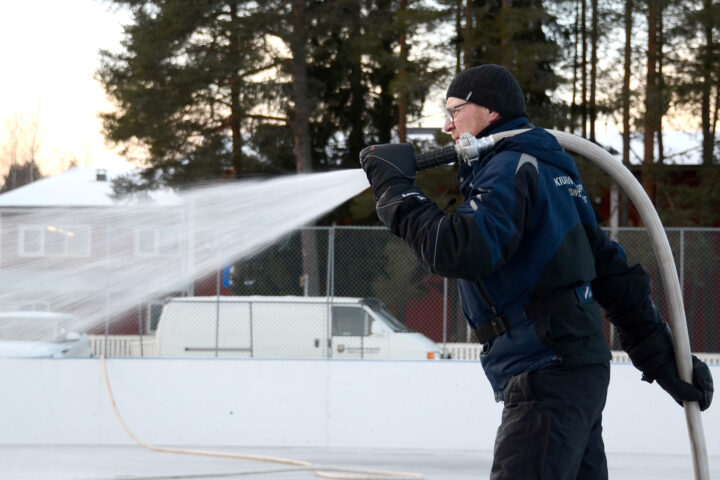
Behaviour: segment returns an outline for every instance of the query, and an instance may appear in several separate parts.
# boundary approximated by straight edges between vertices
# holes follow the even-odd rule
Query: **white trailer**
[[[212,296],[208,297],[179,297],[171,299],[164,305],[156,333],[157,355],[167,357],[189,357],[318,358],[419,359],[439,359],[442,351],[438,345],[420,333],[411,331],[388,312],[381,302],[373,299],[340,297],[252,296]]]

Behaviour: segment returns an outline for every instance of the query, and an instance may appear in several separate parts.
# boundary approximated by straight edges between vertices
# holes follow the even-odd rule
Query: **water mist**
[[[257,252],[288,233],[310,222],[366,189],[368,184],[364,171],[357,169],[287,176],[272,179],[218,184],[193,189],[181,194],[171,204],[147,202],[125,206],[121,201],[110,207],[53,207],[4,211],[2,218],[2,249],[0,253],[0,311],[17,310],[20,306],[41,303],[53,311],[71,313],[80,319],[74,331],[83,332],[95,329],[138,308],[146,302],[184,291],[196,280]],[[38,341],[52,340],[47,332],[38,332]]]

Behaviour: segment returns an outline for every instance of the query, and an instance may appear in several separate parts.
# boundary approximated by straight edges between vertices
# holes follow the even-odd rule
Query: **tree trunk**
[[[472,46],[470,40],[472,37],[473,22],[472,9],[473,4],[472,0],[466,0],[465,10],[464,41],[464,49],[463,53],[464,59],[464,69],[472,68]]]
[[[624,16],[625,35],[624,56],[624,73],[622,95],[623,135],[622,133],[623,143],[623,149],[622,154],[623,162],[626,166],[630,164],[630,83],[632,72],[632,30],[633,22],[632,18],[633,0],[626,0]]]
[[[657,24],[658,0],[648,0],[648,37],[646,83],[646,89],[644,127],[644,152],[642,168],[642,184],[651,201],[655,202],[654,158],[654,133],[657,123],[657,80],[656,76],[657,60]]]
[[[394,97],[391,88],[391,84],[395,77],[394,67],[386,64],[380,67],[377,86],[380,91],[378,97],[378,104],[379,114],[374,122],[377,129],[378,135],[377,139],[379,143],[390,143],[392,140],[392,131],[394,123]],[[388,56],[392,56],[392,44],[385,41],[381,48],[385,51]]]
[[[660,166],[664,164],[664,152],[662,123],[665,110],[665,87],[663,67],[664,60],[663,51],[664,44],[663,27],[663,12],[664,6],[662,2],[658,5],[657,24],[657,58],[656,81],[657,85],[656,122],[656,127],[658,159],[657,162]]]
[[[711,89],[714,75],[712,70],[714,45],[713,34],[713,26],[711,21],[707,18],[710,14],[712,7],[712,0],[703,0],[703,9],[706,13],[704,20],[704,34],[705,46],[702,59],[703,80],[702,83],[701,102],[702,146],[702,163],[707,166],[712,165],[713,161],[714,140],[713,127],[710,120],[710,109]]]
[[[657,26],[657,42],[656,53],[657,57],[656,78],[655,128],[657,158],[655,164],[654,181],[655,179],[655,199],[661,199],[667,196],[662,188],[666,184],[664,161],[664,148],[662,124],[665,109],[664,90],[663,63],[664,59],[663,54],[664,39],[663,34],[663,13],[665,2],[664,0],[659,0],[657,4],[657,14],[656,18]]]
[[[509,9],[511,8],[511,0],[501,0],[501,10],[498,15],[503,19],[502,25],[500,27],[500,36],[501,58],[500,64],[508,69],[512,69],[510,62],[511,55],[508,51],[512,40],[512,23],[510,19]]]
[[[243,115],[242,109],[240,103],[240,84],[237,78],[231,78],[230,95],[230,125],[232,141],[232,163],[236,172],[242,172],[243,165],[242,156],[243,158],[242,149],[243,144],[241,130],[241,119]],[[237,37],[237,32],[239,28],[237,14],[237,5],[231,1],[230,6],[231,30],[229,33],[229,50],[232,60],[241,58],[239,48]],[[237,77],[237,71],[235,71],[232,77]]]
[[[292,0],[292,19],[293,31],[291,36],[290,47],[292,55],[292,69],[294,106],[291,123],[293,132],[296,160],[296,168],[298,173],[312,172],[311,146],[309,124],[309,118],[310,112],[306,57],[306,41],[304,0]],[[314,231],[301,230],[301,244],[303,268],[308,295],[318,295],[320,288],[316,236]]]
[[[595,127],[597,113],[596,106],[596,87],[597,65],[598,21],[598,0],[591,0],[591,55],[590,88],[589,113],[590,129],[590,141],[596,142]]]
[[[35,178],[35,171],[37,156],[42,143],[41,119],[40,102],[30,118],[27,126],[28,130],[27,153],[27,157],[26,161],[29,165],[29,183],[33,182]]]
[[[577,90],[578,64],[579,38],[580,5],[580,0],[577,0],[576,5],[575,12],[574,39],[573,70],[572,93],[572,97],[570,115],[571,132],[575,133],[577,117]]]
[[[714,140],[716,133],[716,129],[718,121],[720,110],[720,84],[715,84],[715,97],[713,113],[711,122],[710,127],[710,138]]]
[[[457,41],[455,47],[456,58],[456,62],[455,73],[459,73],[462,69],[462,50],[461,46],[464,44],[462,27],[463,7],[462,0],[456,0],[455,23],[455,28]]]
[[[362,119],[364,108],[364,104],[362,80],[362,67],[359,54],[354,56],[351,68],[350,77],[350,83],[351,99],[349,111],[349,115],[351,124],[348,147],[349,151],[349,158],[346,166],[352,165],[356,167],[358,155],[364,146],[364,127]],[[357,49],[354,45],[353,50]]]
[[[293,32],[291,38],[290,47],[292,55],[292,83],[294,102],[294,107],[291,125],[293,131],[297,172],[303,173],[312,171],[310,134],[309,133],[309,98],[306,58],[306,37],[304,11],[304,0],[292,0],[292,14]]]
[[[625,35],[624,56],[624,73],[622,95],[622,105],[623,131],[622,136],[623,140],[622,159],[624,165],[630,166],[630,83],[632,71],[632,54],[633,0],[626,0],[624,16]],[[629,216],[629,206],[627,197],[623,194],[620,195],[620,207],[619,224],[623,226],[627,225]]]
[[[400,32],[398,38],[400,49],[400,65],[398,75],[402,82],[405,82],[407,59],[408,61],[408,50],[406,28],[405,16],[407,8],[407,0],[400,0],[400,17],[401,21],[399,27]],[[407,95],[404,89],[405,85],[402,85],[397,99],[398,109],[398,141],[401,143],[407,143]]]
[[[362,67],[361,48],[357,39],[361,39],[360,21],[354,21],[351,26],[349,38],[354,39],[347,45],[348,51],[350,72],[348,80],[350,85],[350,102],[348,113],[350,124],[350,131],[348,137],[348,153],[343,166],[347,168],[357,168],[359,154],[365,145],[365,126],[363,120],[363,116],[366,107],[362,79]],[[350,9],[351,15],[359,19],[362,14],[358,5],[351,4]]]
[[[586,17],[586,0],[581,0],[581,20],[580,24],[581,34],[581,92],[581,121],[582,123],[581,130],[583,138],[587,138],[587,59],[587,40]]]

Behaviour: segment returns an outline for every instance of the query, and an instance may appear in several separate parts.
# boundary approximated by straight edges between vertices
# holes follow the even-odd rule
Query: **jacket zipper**
[[[480,293],[492,312],[493,317],[490,322],[495,332],[498,336],[503,334],[507,331],[505,319],[504,319],[499,315],[496,307],[487,291],[479,280],[475,282],[477,285]],[[508,323],[507,327],[511,326]]]
[[[497,314],[497,310],[495,305],[492,301],[487,291],[480,281],[476,281],[476,284],[480,293],[488,306],[491,310],[494,316],[498,316]]]

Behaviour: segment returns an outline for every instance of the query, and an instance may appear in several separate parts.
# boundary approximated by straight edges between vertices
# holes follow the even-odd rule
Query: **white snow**
[[[112,190],[112,180],[122,175],[132,173],[133,169],[119,170],[106,170],[106,180],[98,180],[98,169],[73,168],[58,175],[47,177],[0,195],[0,207],[98,207],[124,205],[132,204],[138,202],[138,197],[130,200],[115,200],[111,198]],[[154,191],[149,196],[149,202],[158,205],[173,205],[179,202],[179,196],[169,189]]]

